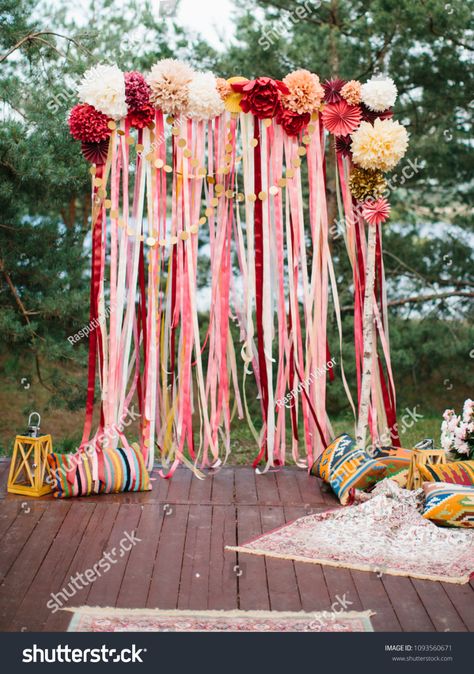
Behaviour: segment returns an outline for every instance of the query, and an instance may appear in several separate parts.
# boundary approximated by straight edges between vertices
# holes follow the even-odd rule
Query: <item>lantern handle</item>
[[[31,419],[35,414],[38,418],[38,422],[37,426],[39,427],[41,423],[41,418],[39,413],[37,412],[31,412],[28,419],[28,426],[32,425],[31,423]]]

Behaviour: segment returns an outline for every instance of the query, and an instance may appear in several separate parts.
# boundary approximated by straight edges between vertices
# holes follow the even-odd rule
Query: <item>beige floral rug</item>
[[[298,612],[252,611],[197,611],[175,610],[98,608],[85,606],[80,608],[65,609],[74,613],[68,628],[68,632],[372,632],[371,611],[357,612],[316,612],[312,613]]]
[[[239,546],[226,546],[226,549],[246,553],[373,572],[455,583],[467,583],[474,571],[474,529],[454,529],[439,527],[420,515],[420,502],[422,490],[412,491],[403,490],[394,481],[387,479],[379,483],[371,494],[359,494],[361,502],[356,505],[306,516]]]

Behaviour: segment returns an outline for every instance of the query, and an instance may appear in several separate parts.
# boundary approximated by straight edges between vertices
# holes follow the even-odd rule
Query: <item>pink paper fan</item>
[[[332,133],[337,136],[346,136],[354,132],[360,124],[361,120],[361,111],[359,106],[349,105],[344,99],[335,103],[327,105],[322,112],[322,118],[324,126]]]
[[[363,203],[362,211],[362,215],[368,224],[373,225],[377,225],[386,221],[390,214],[391,208],[386,198],[382,197],[375,200],[370,199]]]
[[[81,146],[82,153],[86,160],[98,166],[105,164],[107,158],[108,152],[109,140],[107,139],[97,143],[87,142],[83,142]]]

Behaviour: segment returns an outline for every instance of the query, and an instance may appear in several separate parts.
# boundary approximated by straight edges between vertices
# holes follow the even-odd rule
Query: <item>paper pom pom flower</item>
[[[289,94],[282,97],[281,102],[283,107],[298,115],[315,112],[320,108],[324,95],[324,90],[317,75],[303,69],[300,69],[289,74],[283,79],[283,83],[289,88]]]
[[[335,140],[335,148],[338,153],[346,157],[351,155],[351,139],[349,135],[345,136],[337,136]]]
[[[151,104],[147,104],[140,109],[130,111],[127,116],[127,120],[129,121],[131,126],[138,129],[142,129],[146,127],[149,127],[152,122],[154,122],[155,116],[155,108]]]
[[[388,171],[395,167],[406,152],[408,145],[408,135],[406,130],[399,122],[388,119],[382,120],[376,119],[373,126],[367,122],[362,122],[357,130],[351,135],[352,141],[353,162],[366,169],[379,169],[383,171]]]
[[[275,117],[281,108],[280,95],[289,95],[289,89],[283,82],[266,77],[261,77],[254,80],[243,83],[240,82],[232,84],[233,90],[242,94],[242,98],[240,102],[241,109],[245,112],[250,112],[259,118],[262,119]]]
[[[377,112],[383,111],[393,106],[397,97],[397,87],[391,78],[381,78],[373,77],[361,86],[361,98],[363,103],[370,109]]]
[[[133,127],[140,129],[149,126],[154,119],[154,109],[150,102],[150,88],[142,74],[135,71],[124,73],[126,101],[128,109],[127,119]]]
[[[199,73],[195,73],[189,85],[188,94],[188,104],[187,115],[191,118],[198,120],[205,120],[212,119],[221,114],[225,108],[224,103],[217,89],[216,77],[210,72]]]
[[[82,142],[81,149],[82,153],[86,160],[98,166],[104,165],[107,159],[108,153],[109,143],[109,139],[107,139],[97,143],[87,142]]]
[[[361,112],[359,106],[350,105],[343,99],[335,103],[326,105],[322,113],[322,120],[325,127],[336,136],[347,135],[355,131],[361,122]]]
[[[217,76],[216,81],[216,87],[219,94],[222,100],[225,101],[233,92],[231,85],[226,79]]]
[[[344,100],[351,105],[358,105],[361,101],[361,83],[356,80],[350,80],[341,88],[340,93]]]
[[[180,114],[186,112],[188,104],[188,99],[189,85],[193,77],[193,70],[185,63],[181,61],[173,59],[164,59],[155,63],[146,79],[151,89],[150,100],[155,107],[161,110],[166,114]]]
[[[341,79],[335,79],[331,80],[327,80],[323,83],[324,95],[324,101],[327,103],[334,103],[341,100],[341,90],[345,83],[345,81]]]
[[[89,104],[78,104],[72,108],[69,114],[68,121],[71,135],[77,140],[89,143],[95,143],[106,139],[110,136],[111,132],[108,126],[109,118]]]
[[[357,201],[364,201],[369,198],[379,198],[387,188],[387,183],[381,171],[377,171],[367,170],[355,167],[351,171],[349,178],[349,188],[352,195]]]
[[[115,65],[98,65],[91,68],[85,73],[81,82],[78,87],[78,92],[79,100],[92,106],[110,118],[117,120],[127,115],[127,108],[125,94],[125,82],[123,72]]]
[[[363,203],[362,212],[363,217],[369,225],[377,225],[381,224],[387,220],[390,214],[391,209],[387,200],[383,197],[375,200],[371,199]]]
[[[362,120],[369,122],[372,124],[374,123],[375,119],[389,119],[393,117],[393,109],[388,109],[384,111],[380,112],[376,112],[371,110],[366,106],[362,103],[360,106],[362,115]]]
[[[312,116],[308,113],[302,114],[296,114],[285,108],[281,108],[277,115],[276,119],[277,123],[281,125],[285,131],[290,136],[297,136],[310,121]]]
[[[136,71],[133,71],[124,73],[125,85],[125,93],[126,103],[129,111],[134,111],[143,109],[146,106],[150,104],[150,88],[142,74]]]

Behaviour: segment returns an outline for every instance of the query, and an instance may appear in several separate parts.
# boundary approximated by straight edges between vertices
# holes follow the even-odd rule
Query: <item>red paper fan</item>
[[[350,136],[337,136],[335,139],[335,148],[337,152],[343,156],[347,157],[351,155],[351,148],[352,140]]]
[[[368,224],[373,225],[377,225],[386,221],[390,214],[391,208],[386,198],[382,197],[376,200],[370,199],[364,202],[362,209],[362,215]]]
[[[358,106],[349,105],[346,101],[342,100],[335,103],[327,105],[322,112],[322,118],[324,126],[332,133],[337,136],[346,136],[354,132],[360,124],[361,120],[361,110]]]
[[[341,89],[346,83],[344,80],[337,78],[332,80],[326,80],[322,85],[325,93],[324,97],[324,101],[330,104],[335,103],[343,99],[340,93]]]
[[[393,117],[393,110],[390,108],[384,111],[380,112],[372,111],[366,106],[362,103],[360,106],[362,115],[362,121],[370,122],[372,124],[374,123],[375,119],[379,118],[380,119],[388,119]]]
[[[87,161],[94,164],[98,166],[105,164],[107,158],[108,152],[109,140],[107,139],[97,143],[82,142],[81,147],[82,152]]]

